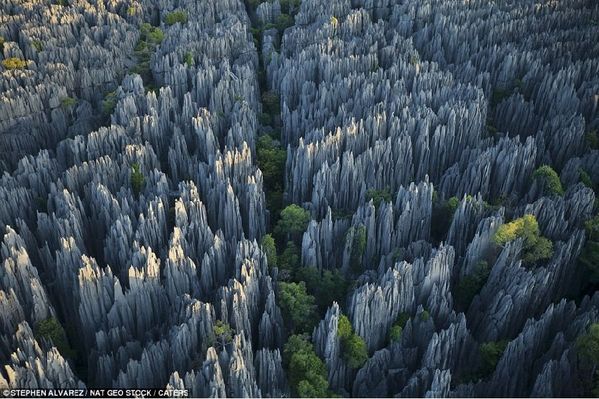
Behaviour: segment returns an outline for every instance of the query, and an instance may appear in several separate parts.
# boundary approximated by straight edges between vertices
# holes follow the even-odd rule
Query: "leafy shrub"
[[[350,266],[351,270],[355,273],[360,273],[362,270],[362,258],[366,248],[367,239],[366,234],[366,230],[365,226],[361,225],[356,228],[351,228],[351,231],[353,231],[353,238],[351,246],[350,262]],[[351,236],[348,234],[348,238]]]
[[[282,12],[287,13],[291,13],[297,9],[300,5],[301,4],[301,0],[280,0],[281,8]],[[256,0],[259,1],[261,0]]]
[[[585,227],[587,235],[587,240],[583,249],[578,259],[578,261],[585,270],[585,274],[587,278],[588,283],[595,284],[599,282],[599,215],[596,215],[585,223]]]
[[[189,67],[191,67],[195,64],[193,55],[191,52],[187,52],[185,55],[184,60],[185,64]]]
[[[469,275],[463,277],[458,284],[455,291],[455,299],[459,309],[463,310],[467,310],[473,299],[480,291],[488,279],[490,272],[490,267],[486,261],[480,261],[475,267],[474,271]]]
[[[541,183],[545,193],[548,195],[563,195],[564,191],[559,177],[555,171],[548,165],[543,165],[536,170],[533,175],[533,178],[537,180]]]
[[[374,206],[378,208],[381,202],[383,201],[387,202],[391,202],[392,200],[391,192],[389,187],[379,190],[371,189],[367,191],[366,196],[367,201],[373,200]]]
[[[286,29],[294,25],[294,18],[290,15],[285,13],[281,13],[277,19],[275,26],[279,32],[283,32]]]
[[[292,395],[298,397],[326,397],[330,396],[326,367],[324,363],[316,354],[312,345],[304,336],[298,335],[291,335],[284,348],[284,357],[288,370],[289,383],[292,391]]]
[[[71,347],[67,339],[65,331],[59,321],[53,317],[48,318],[48,319],[38,322],[35,327],[35,338],[41,341],[42,338],[51,341],[61,354],[64,357],[73,359],[76,355],[75,351]]]
[[[269,267],[277,267],[277,255],[275,242],[271,234],[267,234],[262,237],[261,242],[262,248],[267,258]]]
[[[263,174],[265,184],[268,189],[275,190],[282,190],[284,173],[287,154],[286,150],[282,148],[279,143],[274,140],[268,135],[265,134],[259,137],[257,141],[256,147],[257,163]]]
[[[354,332],[349,320],[345,315],[341,315],[338,324],[338,330],[337,334],[340,338],[343,358],[349,367],[355,369],[360,367],[368,360],[368,353],[366,344],[364,340]]]
[[[179,23],[183,24],[187,22],[188,21],[188,17],[186,12],[182,10],[177,10],[167,14],[165,17],[165,23],[170,26],[175,25],[173,24]]]
[[[131,186],[135,195],[138,196],[141,191],[142,187],[143,189],[145,179],[140,169],[140,168],[139,164],[135,163],[133,163],[130,175]]]
[[[537,220],[533,215],[527,214],[520,218],[514,220],[499,227],[493,238],[494,242],[499,245],[503,245],[518,238],[524,238],[522,262],[531,266],[539,261],[549,259],[553,254],[553,246],[551,241],[544,237],[540,236],[539,226]]]
[[[273,122],[273,120],[270,114],[266,113],[259,113],[258,115],[258,119],[259,123],[263,126],[271,126]]]
[[[287,275],[292,275],[299,266],[300,262],[300,253],[298,248],[296,244],[292,241],[288,241],[284,249],[279,256],[277,261],[279,266],[282,270],[287,272]]]
[[[272,91],[265,91],[262,95],[262,101],[265,108],[265,112],[269,113],[271,116],[280,114],[280,100],[279,96],[276,92]]]
[[[116,92],[112,92],[108,93],[102,103],[102,109],[104,114],[108,116],[112,114],[116,106],[117,101],[116,96]]]
[[[587,172],[584,169],[580,168],[579,171],[579,181],[585,185],[586,186],[594,190],[595,188],[591,178]]]
[[[443,240],[450,226],[454,214],[460,202],[458,198],[454,196],[445,201],[441,200],[434,196],[433,201],[431,232],[431,236],[437,241]]]
[[[74,98],[69,97],[65,97],[60,100],[61,104],[61,106],[65,108],[69,108],[73,106],[77,103],[77,100]]]
[[[40,40],[35,40],[32,42],[32,46],[36,49],[37,52],[41,52],[43,50],[43,46]]]
[[[232,341],[233,331],[229,324],[220,320],[217,320],[213,327],[213,331],[217,341],[217,343],[220,347],[224,347],[224,346]]]
[[[2,59],[2,64],[4,68],[8,70],[25,69],[27,66],[27,61],[15,57],[11,57],[3,60]]]
[[[156,45],[160,44],[164,40],[164,35],[163,31],[159,28],[155,27],[148,23],[143,23],[140,28],[140,39],[147,44]]]
[[[406,324],[410,317],[409,313],[403,312],[398,315],[398,316],[395,322],[392,326],[389,333],[389,338],[390,342],[398,341],[401,337],[404,328]]]
[[[599,323],[594,323],[589,328],[588,332],[579,337],[576,342],[576,351],[580,357],[590,362],[593,366],[591,374],[591,381],[585,381],[587,386],[591,385],[590,390],[593,397],[599,397],[599,375],[595,369],[596,365],[599,364]],[[591,395],[583,395],[587,397]]]
[[[310,331],[316,322],[315,305],[315,298],[307,293],[305,282],[293,283],[279,282],[279,301],[282,312],[285,318],[293,331]]]
[[[287,236],[292,238],[300,236],[306,229],[310,220],[310,212],[295,204],[291,204],[282,210],[280,214],[281,218],[279,220],[275,229],[275,233],[281,236]]]
[[[497,88],[495,88],[492,94],[491,101],[491,107],[495,107],[501,102],[505,99],[509,97],[511,93],[509,90],[505,90]]]
[[[592,149],[599,149],[599,137],[596,130],[591,130],[585,134],[586,141],[588,146]]]
[[[577,351],[579,355],[586,358],[590,360],[594,363],[599,363],[599,323],[593,323],[589,328],[588,332],[582,335],[577,339],[576,346]]]
[[[480,373],[482,377],[486,377],[493,373],[508,343],[505,339],[501,341],[493,342],[488,342],[481,345],[479,349],[481,358],[481,368]]]
[[[420,315],[420,319],[423,321],[428,321],[430,318],[430,313],[426,310],[424,310]]]
[[[298,267],[295,273],[296,279],[305,282],[308,292],[315,297],[317,307],[322,313],[335,301],[340,302],[344,300],[348,289],[348,283],[343,274],[336,270],[319,270],[314,267]],[[298,261],[299,264],[299,256]]]
[[[339,23],[338,19],[334,16],[331,16],[330,19],[330,23],[333,28],[335,28],[337,27]]]

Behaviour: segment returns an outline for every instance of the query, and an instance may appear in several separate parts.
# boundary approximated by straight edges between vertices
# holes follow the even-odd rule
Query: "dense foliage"
[[[533,173],[533,178],[538,180],[542,186],[543,190],[546,195],[563,195],[564,191],[558,175],[552,167],[548,165],[542,165]]]
[[[537,220],[533,215],[527,214],[522,217],[500,226],[494,236],[495,243],[502,246],[518,238],[524,239],[522,262],[527,265],[533,265],[540,261],[549,259],[553,254],[553,245],[551,241],[546,238],[541,236]]]
[[[317,356],[312,345],[305,336],[297,335],[291,335],[284,348],[284,357],[288,370],[289,383],[291,387],[293,396],[300,397],[326,397],[330,396],[326,367],[322,360]]]
[[[358,335],[354,331],[349,320],[344,314],[339,317],[338,327],[338,331],[337,333],[340,339],[342,351],[342,357],[350,368],[355,369],[360,367],[365,363],[368,358],[368,353],[365,341]]]
[[[281,282],[279,285],[279,302],[283,315],[292,331],[301,332],[306,332],[311,331],[312,327],[316,324],[316,311],[315,298],[307,293],[305,282],[294,283],[296,282]]]
[[[36,338],[40,340],[45,339],[53,343],[53,344],[64,357],[69,358],[74,358],[76,354],[69,344],[66,334],[61,324],[54,316],[45,320],[38,322],[34,330]]]

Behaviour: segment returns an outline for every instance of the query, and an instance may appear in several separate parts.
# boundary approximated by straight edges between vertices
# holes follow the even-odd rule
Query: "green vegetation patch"
[[[564,191],[559,177],[557,173],[548,165],[543,165],[536,170],[533,175],[533,178],[541,183],[545,194],[550,195],[563,195]]]
[[[455,293],[455,298],[458,309],[465,311],[468,309],[474,297],[479,293],[489,277],[491,269],[486,261],[479,261],[471,274],[463,277],[456,286]]]
[[[307,293],[305,282],[294,283],[296,282],[279,282],[279,302],[283,315],[292,331],[301,332],[310,332],[317,321],[315,298]]]
[[[175,11],[168,13],[165,17],[165,23],[170,26],[171,26],[177,23],[185,24],[188,20],[188,16],[186,12],[183,10],[175,10]]]
[[[55,347],[56,347],[63,357],[74,359],[76,355],[75,351],[71,347],[68,341],[65,331],[59,321],[54,316],[39,322],[35,325],[34,335],[37,340],[45,339],[52,342]]]
[[[2,60],[2,65],[5,69],[9,70],[13,70],[24,69],[27,67],[27,61],[15,57],[12,57]]]
[[[356,334],[353,329],[349,320],[345,315],[341,315],[338,324],[338,331],[337,333],[341,342],[342,356],[347,365],[351,368],[354,369],[360,368],[368,359],[368,353],[366,344],[363,338]]]
[[[540,261],[549,259],[553,254],[553,243],[548,239],[541,236],[537,220],[534,215],[528,214],[509,223],[504,224],[499,227],[493,238],[495,243],[502,246],[518,238],[524,238],[522,262],[526,265],[533,265]]]
[[[138,197],[145,183],[145,179],[143,174],[140,169],[140,165],[138,163],[134,163],[131,168],[130,179],[132,189],[135,195]]]
[[[293,396],[298,397],[328,397],[332,395],[329,388],[326,365],[316,354],[313,346],[304,335],[291,335],[288,340],[283,353],[286,367],[287,365],[289,382]]]

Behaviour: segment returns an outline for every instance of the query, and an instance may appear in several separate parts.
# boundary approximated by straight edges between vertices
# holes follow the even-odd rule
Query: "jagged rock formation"
[[[287,155],[284,174],[284,202],[301,205],[311,217],[301,239],[299,266],[323,272],[338,271],[351,285],[345,297],[325,305],[310,340],[326,365],[329,388],[340,395],[361,397],[582,396],[591,391],[575,381],[588,379],[589,369],[575,342],[599,317],[599,297],[578,257],[593,238],[584,224],[597,214],[595,193],[599,184],[599,45],[599,7],[588,0],[559,1],[335,0],[270,1],[208,0],[0,1],[0,339],[0,387],[165,387],[183,389],[198,397],[283,397],[295,393],[283,350],[289,333],[279,303],[278,282],[286,277],[270,264],[259,242],[276,218],[267,207],[269,166],[259,162],[259,134],[278,135]],[[551,241],[550,255],[531,265],[524,262],[529,244],[523,236],[499,246],[494,238],[501,226],[526,214],[537,218],[540,234]],[[355,331],[366,343],[368,360],[356,370],[348,367],[337,331],[340,314],[347,314]],[[66,351],[57,338],[44,336],[40,322],[58,320],[75,354]],[[506,348],[484,376],[483,343],[506,341]],[[550,165],[558,176],[551,193],[534,172],[542,165]],[[268,109],[265,91],[279,100],[280,114],[263,116]],[[177,12],[186,17],[171,23]]]

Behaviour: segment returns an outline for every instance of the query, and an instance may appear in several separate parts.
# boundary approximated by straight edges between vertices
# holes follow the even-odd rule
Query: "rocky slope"
[[[309,213],[309,222],[299,235],[297,271],[338,272],[351,286],[343,297],[325,304],[308,336],[324,364],[330,392],[355,397],[583,396],[590,394],[594,370],[577,343],[599,317],[598,285],[580,259],[596,239],[588,221],[597,215],[595,192],[599,186],[599,7],[591,0],[544,1],[352,0],[253,1],[163,0],[0,0],[0,221],[2,225],[0,255],[0,387],[183,387],[196,397],[279,397],[297,394],[285,347],[291,328],[279,287],[289,279],[284,264],[274,268],[261,239],[276,228],[267,168],[260,162],[260,136],[276,135],[285,151],[283,204],[298,204]],[[352,368],[339,328],[341,316],[349,318],[352,331],[366,344],[367,360]],[[497,233],[529,214],[538,222],[539,248],[525,235],[498,244]],[[46,321],[58,320],[62,336],[43,334]],[[487,347],[502,346],[489,369]],[[276,113],[264,93],[276,93]],[[535,256],[550,245],[550,256]],[[556,171],[557,182],[542,167]]]

